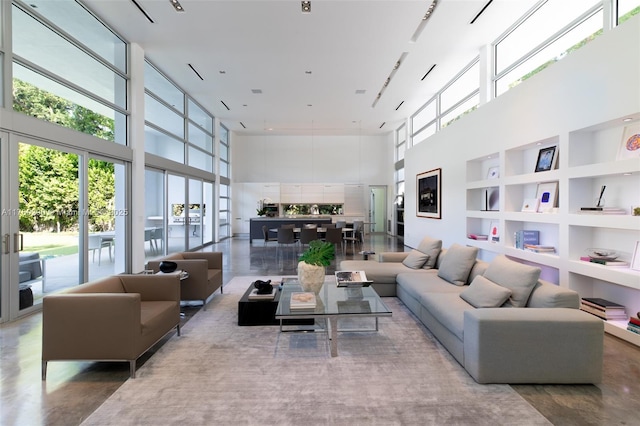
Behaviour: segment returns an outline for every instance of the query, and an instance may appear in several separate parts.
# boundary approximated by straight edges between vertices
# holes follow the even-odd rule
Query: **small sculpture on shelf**
[[[264,281],[262,280],[255,280],[257,281],[253,282],[253,286],[257,289],[257,294],[269,294],[273,291],[272,290],[271,280]]]

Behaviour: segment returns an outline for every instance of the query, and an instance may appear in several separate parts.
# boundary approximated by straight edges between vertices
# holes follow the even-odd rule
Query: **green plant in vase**
[[[335,247],[333,243],[319,240],[314,240],[309,243],[309,248],[300,255],[298,266],[298,280],[305,291],[311,291],[318,293],[323,285],[327,266],[329,266],[335,257]]]

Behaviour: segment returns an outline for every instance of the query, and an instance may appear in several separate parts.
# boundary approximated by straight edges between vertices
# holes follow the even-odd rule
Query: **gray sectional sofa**
[[[359,261],[349,260],[340,262],[341,270],[365,270],[368,278],[374,281],[373,286],[381,296],[397,296],[433,334],[478,383],[597,383],[601,381],[602,370],[604,325],[600,319],[579,310],[579,295],[575,292],[539,279],[540,269],[519,263],[500,255],[489,263],[476,259],[477,248],[455,245],[443,250],[441,241],[426,237],[416,249],[407,252],[381,253],[376,260]]]

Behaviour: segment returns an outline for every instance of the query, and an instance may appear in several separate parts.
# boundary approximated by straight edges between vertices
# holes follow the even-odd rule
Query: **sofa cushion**
[[[452,285],[443,279],[437,276],[437,270],[421,270],[419,271],[414,271],[398,274],[396,279],[398,288],[399,286],[408,294],[418,300],[422,294],[426,292],[441,293],[453,293],[458,294],[464,289],[461,287]]]
[[[499,307],[510,297],[511,291],[505,287],[496,284],[482,276],[477,276],[472,282],[469,287],[459,294],[461,298],[473,306],[477,308]]]
[[[466,284],[471,270],[475,263],[478,250],[478,247],[467,247],[456,244],[453,244],[447,251],[438,271],[438,276],[448,281],[453,284],[461,286]]]
[[[474,310],[477,309],[460,298],[458,294],[454,293],[434,293],[428,292],[421,295],[420,302],[422,307],[430,313],[435,319],[460,340],[464,340],[464,312],[468,310]]]
[[[424,269],[430,269],[434,268],[439,254],[442,247],[442,241],[438,240],[428,237],[424,237],[417,248],[417,250],[429,256],[422,267]]]
[[[540,268],[522,264],[511,260],[501,254],[492,260],[484,274],[484,277],[503,287],[510,289],[512,293],[509,299],[505,302],[504,306],[525,307],[532,291],[537,282],[541,272]]]
[[[406,266],[412,269],[418,269],[422,268],[426,261],[429,259],[429,255],[414,249],[409,252],[409,255],[401,262]]]

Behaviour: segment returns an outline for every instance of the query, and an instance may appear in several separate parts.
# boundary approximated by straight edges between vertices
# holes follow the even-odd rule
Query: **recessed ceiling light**
[[[304,0],[302,1],[301,2],[301,9],[302,13],[311,13],[311,1],[308,1]]]
[[[178,0],[169,0],[172,5],[177,12],[184,12],[184,9]]]

